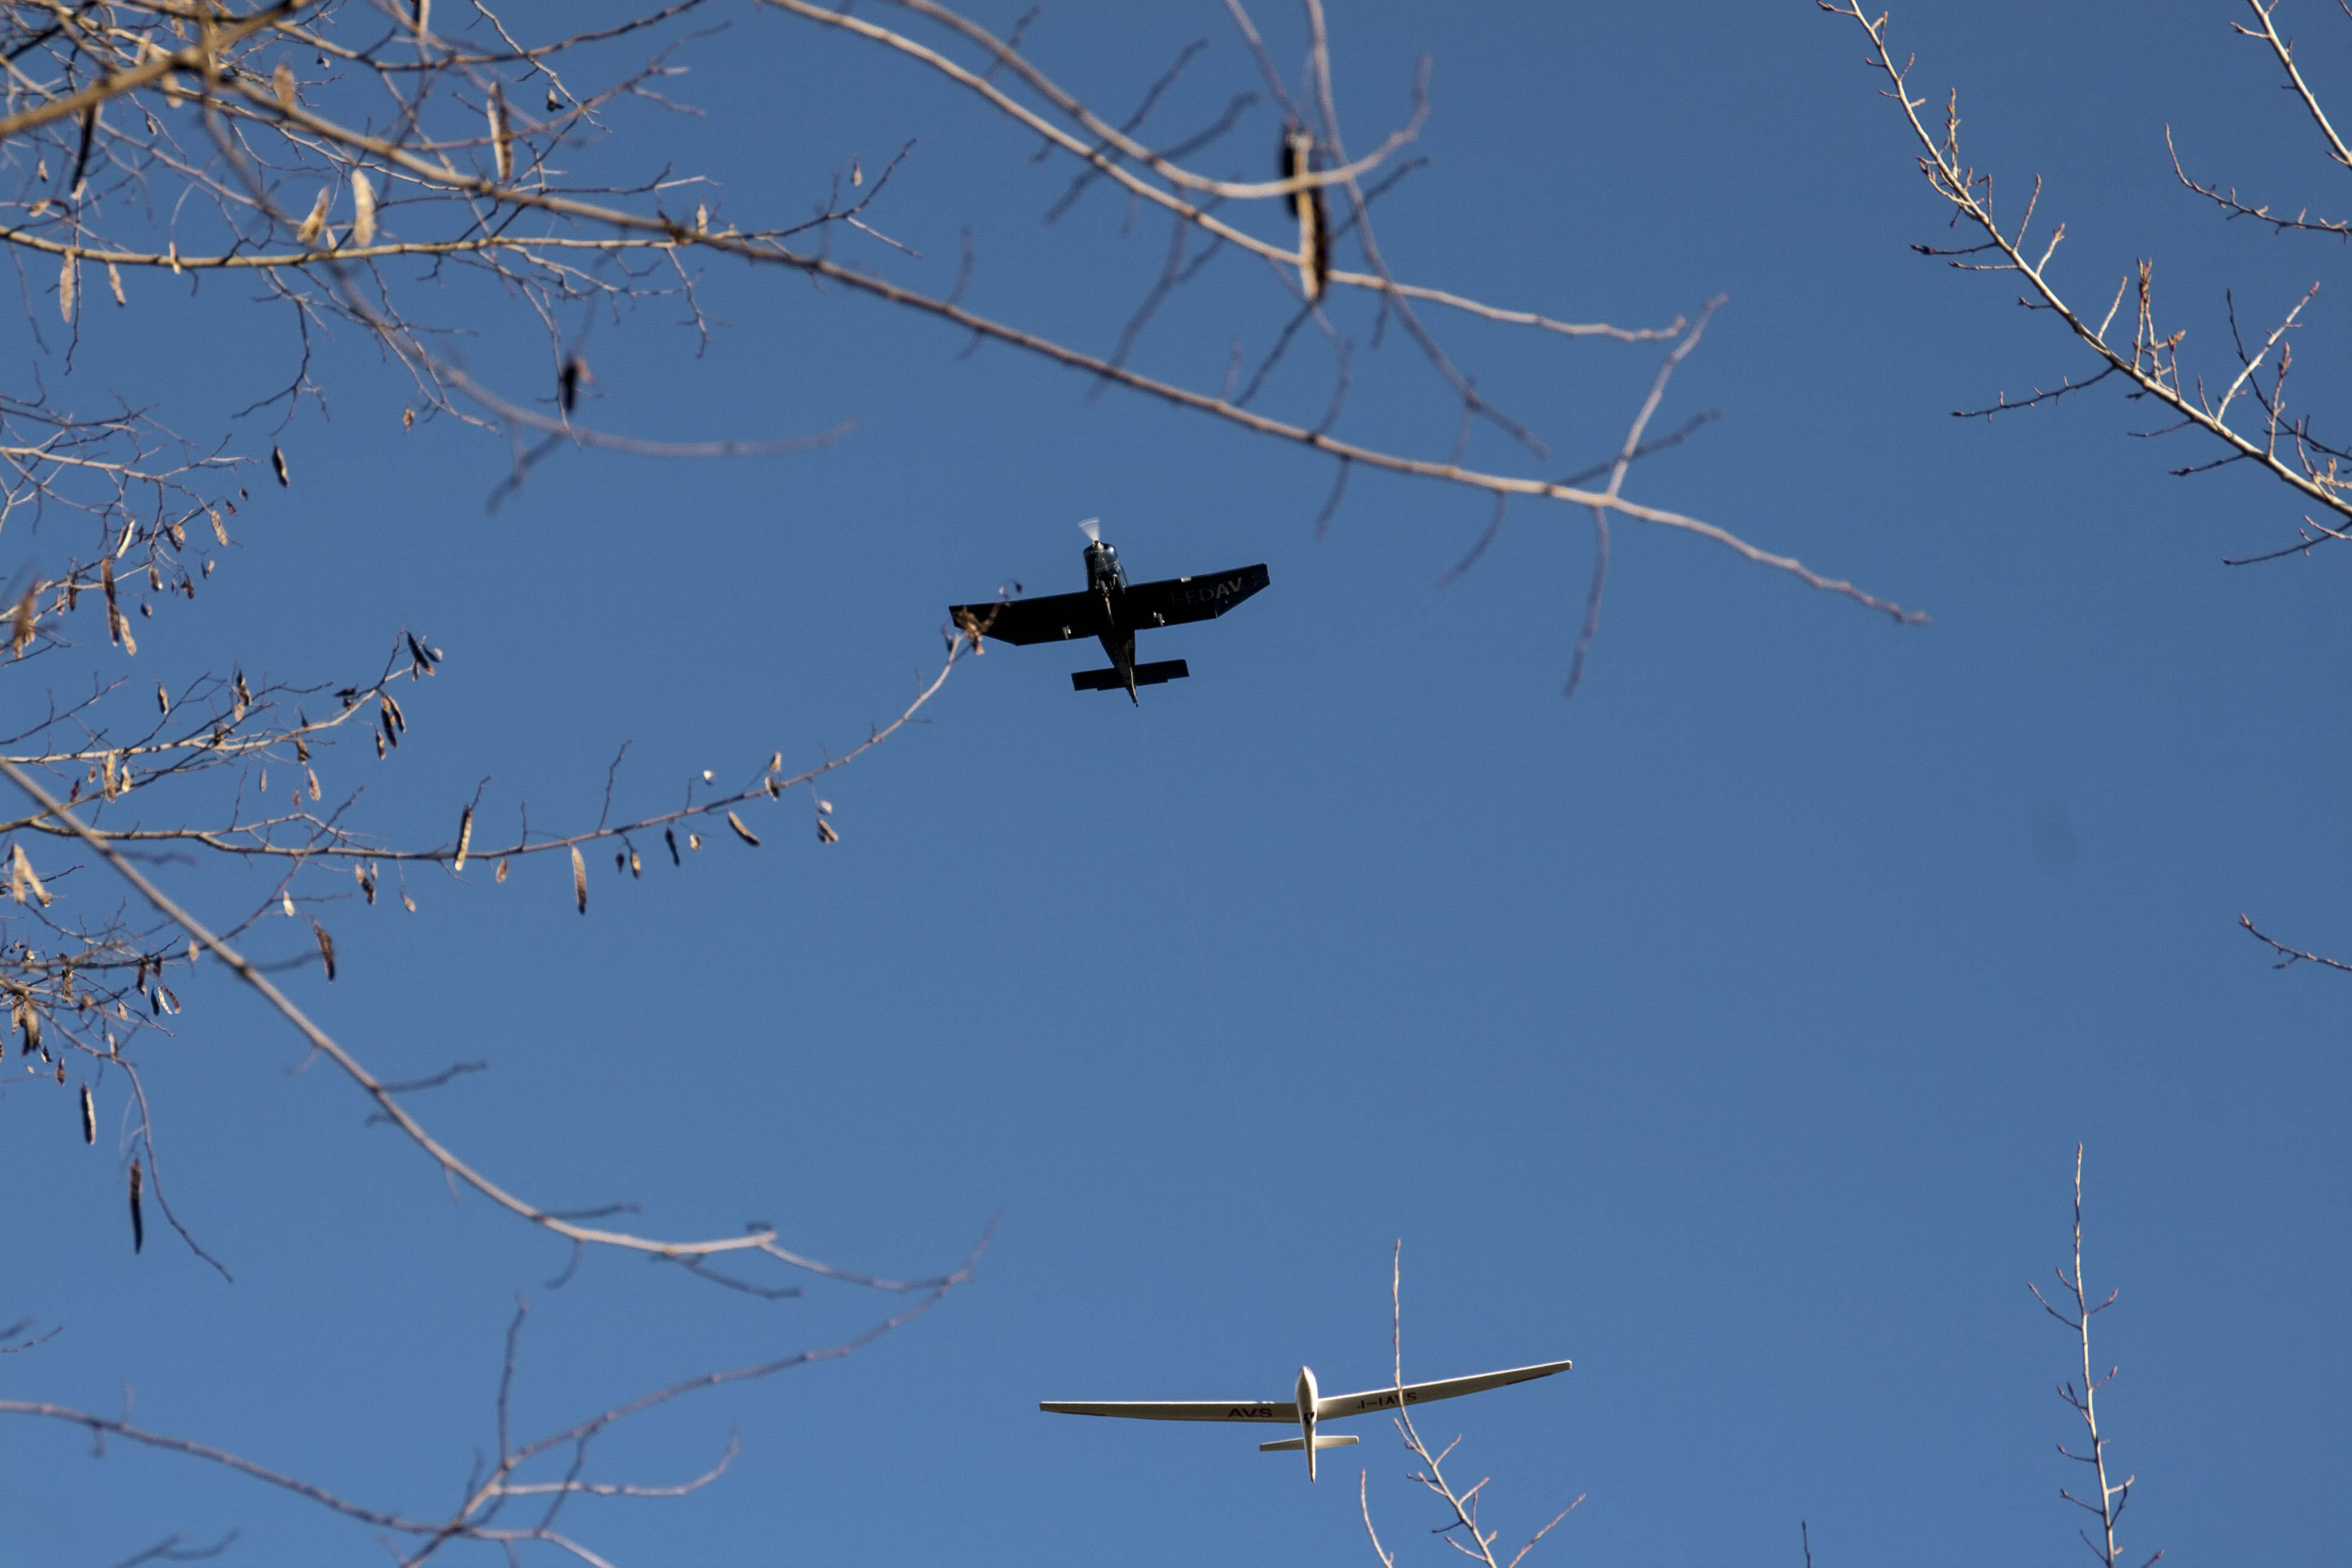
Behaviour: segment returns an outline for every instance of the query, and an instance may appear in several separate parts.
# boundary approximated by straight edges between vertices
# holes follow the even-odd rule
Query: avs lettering
[[[1251,1406],[1233,1406],[1228,1409],[1225,1420],[1278,1420],[1286,1422],[1295,1419],[1292,1410],[1265,1405]]]

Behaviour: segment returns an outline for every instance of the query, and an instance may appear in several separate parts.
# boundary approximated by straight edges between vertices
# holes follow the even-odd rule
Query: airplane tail
[[[1134,666],[1134,684],[1139,687],[1189,678],[1189,669],[1185,660],[1177,659]],[[1116,668],[1073,672],[1071,676],[1074,690],[1120,690],[1128,688]]]

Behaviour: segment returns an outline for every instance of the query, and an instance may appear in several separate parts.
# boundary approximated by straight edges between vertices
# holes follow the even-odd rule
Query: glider
[[[1109,668],[1072,672],[1075,690],[1126,690],[1139,706],[1136,688],[1189,677],[1186,661],[1178,659],[1138,665],[1134,659],[1137,631],[1216,618],[1269,584],[1268,570],[1263,563],[1210,576],[1187,577],[1129,585],[1115,547],[1101,541],[1097,519],[1079,524],[1090,541],[1084,552],[1088,587],[1080,593],[950,606],[952,622],[976,637],[984,636],[1016,645],[1097,637],[1112,662]]]
[[[1040,1402],[1041,1412],[1160,1420],[1297,1423],[1300,1436],[1260,1444],[1261,1451],[1305,1450],[1312,1481],[1315,1478],[1317,1450],[1357,1444],[1357,1436],[1319,1434],[1318,1423],[1461,1395],[1533,1380],[1569,1370],[1572,1363],[1563,1360],[1507,1370],[1402,1386],[1390,1385],[1360,1393],[1328,1396],[1319,1395],[1311,1368],[1300,1367],[1295,1401],[1125,1402]]]

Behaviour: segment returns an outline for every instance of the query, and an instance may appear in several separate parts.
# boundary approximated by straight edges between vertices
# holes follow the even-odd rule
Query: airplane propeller
[[[1090,518],[1081,521],[1077,525],[1088,539],[1090,542],[1098,543],[1100,540],[1099,518]]]

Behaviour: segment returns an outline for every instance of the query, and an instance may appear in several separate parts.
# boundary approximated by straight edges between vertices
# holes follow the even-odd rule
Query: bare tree
[[[524,1437],[512,1430],[511,1400],[520,1368],[520,1341],[529,1309],[520,1298],[506,1334],[504,1360],[490,1414],[495,1435],[494,1458],[476,1456],[451,1511],[435,1518],[372,1506],[292,1474],[199,1441],[139,1427],[127,1419],[38,1401],[0,1399],[0,1412],[79,1428],[89,1433],[100,1458],[110,1438],[196,1461],[304,1500],[371,1531],[404,1567],[425,1562],[453,1544],[473,1543],[499,1550],[512,1562],[523,1547],[540,1546],[594,1565],[607,1561],[569,1531],[565,1505],[582,1498],[652,1500],[687,1497],[720,1479],[740,1449],[731,1440],[712,1464],[683,1480],[645,1483],[590,1479],[589,1462],[595,1441],[632,1417],[701,1392],[768,1378],[785,1372],[847,1356],[934,1306],[949,1290],[970,1280],[978,1248],[955,1272],[921,1284],[924,1293],[911,1304],[844,1342],[746,1365],[719,1369],[654,1389],[537,1436]],[[226,1548],[229,1539],[207,1550],[190,1550],[178,1533],[123,1562],[194,1560]]]
[[[1913,57],[1896,58],[1885,12],[1873,19],[1856,1],[1817,0],[1822,10],[1854,22],[1867,38],[1866,62],[1898,108],[1921,174],[1968,243],[1912,247],[1962,271],[2014,276],[2023,287],[2017,304],[2047,316],[2084,360],[2084,372],[2065,371],[2015,401],[2000,393],[1990,405],[1954,411],[1957,418],[1988,418],[2044,405],[2113,379],[2126,397],[2163,410],[2156,427],[2134,433],[2152,438],[2179,435],[2198,447],[2169,473],[2182,478],[2242,468],[2278,487],[2301,515],[2291,543],[2222,563],[2236,568],[2309,556],[2313,550],[2352,536],[2352,437],[2318,429],[2311,414],[2288,408],[2287,387],[2304,311],[2320,289],[2316,280],[2266,328],[2249,332],[2239,321],[2233,296],[2224,295],[2231,336],[2228,360],[2201,373],[2179,359],[2185,331],[2159,320],[2154,258],[2143,257],[2119,280],[2107,306],[2079,305],[2063,292],[2051,267],[2066,233],[2063,222],[2047,222],[2041,236],[2032,232],[2043,190],[2039,174],[2008,216],[1996,209],[1993,174],[1967,162],[1960,149],[1958,90],[1948,93],[1938,128],[1929,98],[1912,95]],[[2330,162],[2352,172],[2352,152],[2296,62],[2293,40],[2278,26],[2286,0],[2245,0],[2252,23],[2231,23],[2233,32],[2266,51],[2308,117]],[[2168,127],[2166,152],[2179,185],[2231,220],[2244,219],[2275,233],[2352,238],[2352,222],[2252,199],[2191,173]],[[2303,961],[2341,970],[2352,967],[2270,938],[2242,914],[2242,927],[2277,953],[2279,969]]]
[[[1688,439],[1709,415],[1659,431],[1669,384],[1721,300],[1660,327],[1572,321],[1399,278],[1381,255],[1372,209],[1423,164],[1407,155],[1429,112],[1425,61],[1370,151],[1349,150],[1320,0],[1303,5],[1304,80],[1288,82],[1240,0],[1223,7],[1247,61],[1213,111],[1181,132],[1143,134],[1203,47],[1184,49],[1129,114],[1108,115],[1046,74],[1021,47],[1034,13],[1004,38],[932,0],[886,0],[865,16],[796,0],[746,2],[866,47],[881,98],[941,87],[1070,167],[1054,222],[1099,184],[1167,222],[1168,247],[1114,344],[1090,350],[1057,323],[1001,321],[971,304],[979,258],[968,241],[950,279],[891,234],[895,158],[815,175],[812,215],[736,210],[663,145],[678,53],[719,0],[683,0],[597,29],[530,40],[482,0],[26,1],[0,9],[0,240],[18,267],[33,355],[0,400],[0,526],[17,520],[5,602],[18,700],[0,763],[22,809],[1,823],[12,903],[0,917],[0,982],[23,1057],[96,1142],[100,1097],[121,1097],[131,1115],[118,1164],[136,1248],[151,1206],[201,1257],[200,1219],[173,1210],[140,1063],[205,957],[253,991],[449,1179],[572,1246],[649,1255],[762,1300],[797,1291],[734,1266],[797,1271],[915,1299],[872,1331],[893,1327],[971,1277],[971,1263],[921,1279],[888,1279],[801,1254],[767,1226],[720,1237],[651,1233],[524,1194],[433,1134],[411,1100],[480,1064],[396,1083],[313,1019],[273,973],[337,971],[330,898],[409,899],[408,877],[552,858],[586,915],[593,854],[631,877],[702,848],[705,832],[759,847],[758,810],[802,789],[814,837],[838,837],[817,784],[898,734],[977,646],[971,627],[944,626],[941,661],[866,739],[799,773],[776,751],[725,783],[701,773],[666,805],[616,811],[617,758],[594,823],[491,831],[483,794],[454,806],[446,839],[400,843],[369,825],[348,782],[369,751],[392,761],[443,655],[419,628],[385,626],[385,660],[362,675],[250,680],[243,668],[132,675],[143,618],[191,613],[262,485],[294,483],[302,419],[325,406],[321,342],[333,331],[373,343],[407,403],[403,425],[448,420],[501,443],[511,458],[493,507],[543,463],[585,447],[666,460],[782,457],[844,439],[854,426],[660,441],[595,425],[587,324],[663,300],[705,338],[720,330],[701,301],[714,268],[879,303],[950,328],[943,347],[998,345],[1331,462],[1326,527],[1359,468],[1489,496],[1491,520],[1450,581],[1492,544],[1514,499],[1565,504],[1591,519],[1595,564],[1566,682],[1574,690],[1600,623],[1612,520],[1690,534],[1905,624],[1925,617],[1716,523],[1627,495],[1633,467]],[[78,1410],[19,1400],[0,1407],[218,1463],[405,1539],[408,1562],[458,1542],[595,1554],[553,1522],[580,1479],[589,1440],[650,1403],[854,1350],[872,1336],[662,1391],[532,1445],[509,1438],[501,1384],[498,1458],[453,1515],[422,1521],[373,1511],[266,1467]],[[218,431],[185,436],[149,402],[74,403],[76,357],[134,294],[187,327],[240,310],[285,332],[285,373]],[[1656,345],[1662,359],[1630,383],[1623,439],[1568,473],[1538,434],[1484,395],[1439,336],[1449,317],[1516,328],[1533,342]],[[1138,367],[1166,301],[1228,256],[1262,267],[1258,352],[1234,351],[1213,384]],[[1353,332],[1395,332],[1451,410],[1425,450],[1404,451],[1341,433],[1361,374]],[[544,343],[543,379],[509,386],[459,352],[462,332]],[[1282,155],[1276,178],[1205,174],[1202,161],[1249,128]],[[1483,427],[1523,455],[1516,472],[1469,466],[1472,433]],[[1310,390],[1276,374],[1297,346],[1320,342],[1328,371]],[[510,1504],[545,1499],[540,1524],[515,1525]],[[567,1462],[560,1479],[520,1479],[527,1464]],[[195,1550],[176,1538],[146,1553],[164,1561]],[[229,279],[259,300],[224,300]]]
[[[1491,1568],[1517,1568],[1541,1541],[1585,1500],[1582,1493],[1536,1531],[1507,1559],[1498,1559],[1495,1551],[1500,1530],[1481,1527],[1480,1495],[1490,1477],[1461,1489],[1446,1477],[1442,1466],[1462,1441],[1460,1435],[1433,1451],[1418,1432],[1406,1400],[1402,1369],[1401,1238],[1392,1258],[1392,1342],[1397,1413],[1391,1419],[1405,1448],[1418,1465],[1407,1478],[1444,1501],[1448,1521],[1432,1531],[1454,1550]],[[1369,1509],[1368,1471],[1360,1469],[1360,1508],[1370,1546],[1385,1568],[1396,1568],[1397,1552],[1382,1544]]]
[[[2080,1373],[2059,1384],[2057,1392],[2084,1428],[2076,1448],[2059,1441],[2057,1452],[2089,1470],[2094,1484],[2087,1493],[2062,1486],[2061,1499],[2094,1517],[2099,1529],[2082,1528],[2077,1534],[2105,1568],[2126,1568],[2128,1561],[2118,1542],[2118,1528],[2137,1477],[2112,1479],[2107,1437],[2101,1426],[2096,1397],[2118,1373],[2116,1365],[2098,1373],[2092,1347],[2091,1321],[2118,1300],[2117,1290],[2096,1299],[2085,1281],[2083,1264],[2083,1147],[2078,1144],[2074,1171],[2072,1253],[2069,1264],[2057,1268],[2055,1298],[2030,1280],[2029,1289],[2044,1311],[2075,1335]],[[1454,1550],[1490,1568],[1516,1568],[1549,1532],[1587,1500],[1581,1493],[1506,1559],[1494,1550],[1501,1532],[1479,1524],[1480,1496],[1489,1479],[1459,1488],[1446,1477],[1442,1466],[1462,1441],[1460,1435],[1435,1450],[1418,1432],[1404,1399],[1401,1349],[1401,1240],[1392,1270],[1392,1311],[1398,1411],[1393,1425],[1416,1467],[1407,1478],[1443,1501],[1444,1521],[1431,1531]],[[1360,1507],[1370,1544],[1384,1568],[1397,1568],[1400,1553],[1382,1542],[1369,1510],[1368,1471],[1360,1471]],[[1806,1568],[1812,1568],[1809,1521],[1801,1521],[1801,1543]],[[2137,1568],[2151,1568],[2165,1553],[2159,1549],[2141,1562]]]
[[[2060,1442],[2058,1451],[2065,1458],[2087,1467],[2095,1489],[2087,1499],[2068,1487],[2061,1489],[2062,1498],[2095,1518],[2100,1527],[2095,1536],[2085,1527],[2080,1537],[2105,1568],[2119,1568],[2125,1560],[2117,1542],[2117,1529],[2137,1478],[2128,1474],[2121,1482],[2111,1481],[2106,1438],[2101,1428],[2096,1409],[2096,1394],[2116,1376],[2116,1365],[2101,1375],[2095,1372],[2090,1329],[2092,1319],[2116,1302],[2116,1290],[2095,1301],[2084,1282],[2082,1259],[2082,1184],[2083,1148],[2078,1143],[2074,1171],[2072,1266],[2054,1270],[2063,1298],[2054,1304],[2036,1285],[2028,1285],[2046,1313],[2076,1334],[2080,1351],[2081,1382],[2063,1382],[2057,1392],[2083,1424],[2084,1450],[2078,1452]],[[2164,1555],[2160,1548],[2139,1566],[2148,1568]]]

